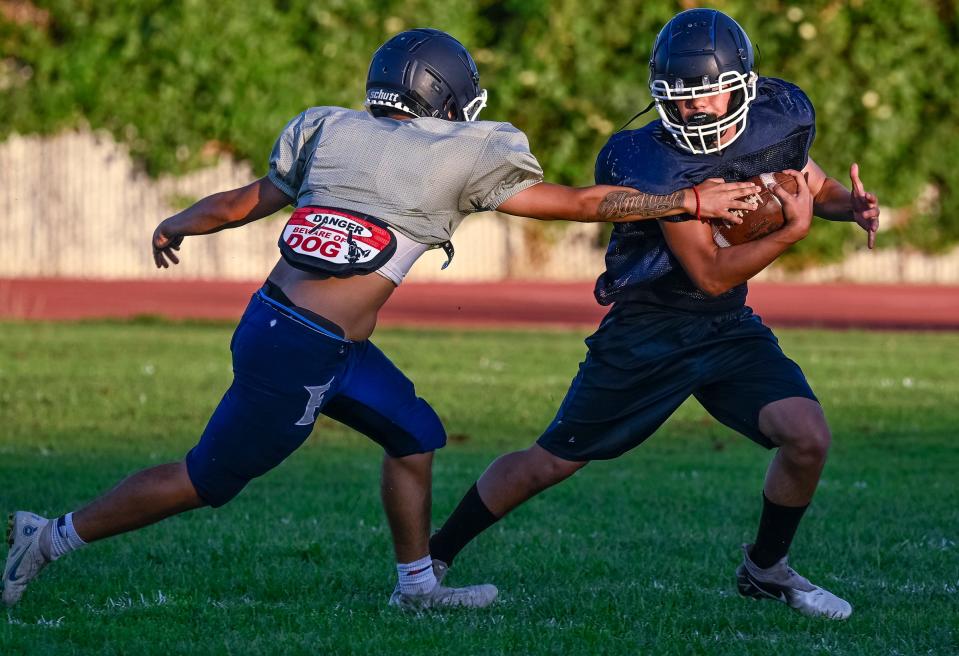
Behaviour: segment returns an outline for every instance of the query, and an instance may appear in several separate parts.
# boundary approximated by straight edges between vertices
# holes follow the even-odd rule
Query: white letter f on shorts
[[[321,406],[326,392],[330,389],[333,379],[332,377],[329,382],[320,386],[304,386],[310,396],[305,408],[303,416],[294,425],[312,425],[315,421],[317,412]]]

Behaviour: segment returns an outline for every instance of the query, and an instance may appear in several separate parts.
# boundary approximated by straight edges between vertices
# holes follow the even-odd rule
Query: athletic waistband
[[[336,323],[306,308],[295,305],[279,286],[267,280],[257,294],[267,303],[282,313],[307,325],[320,332],[344,342],[351,342],[345,336],[345,331]]]

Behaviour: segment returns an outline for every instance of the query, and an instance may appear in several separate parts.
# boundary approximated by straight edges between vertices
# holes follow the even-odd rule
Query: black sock
[[[490,511],[482,500],[474,483],[442,527],[429,540],[430,555],[434,558],[442,561],[451,566],[454,558],[471,540],[495,523],[499,519]]]
[[[763,507],[759,527],[755,541],[749,555],[750,559],[759,567],[764,569],[770,567],[786,555],[793,539],[801,519],[808,506],[796,507],[788,507],[779,505],[772,502],[763,493]]]

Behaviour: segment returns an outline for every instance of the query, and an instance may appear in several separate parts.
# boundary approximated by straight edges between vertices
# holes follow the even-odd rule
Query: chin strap
[[[618,132],[623,130],[627,127],[637,118],[651,110],[655,105],[655,101],[651,101],[647,107],[643,110],[636,114],[630,119],[621,127],[616,131]]]

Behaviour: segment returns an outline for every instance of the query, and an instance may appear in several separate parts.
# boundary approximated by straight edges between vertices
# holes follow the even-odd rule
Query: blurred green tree
[[[327,104],[361,108],[369,55],[391,34],[409,27],[432,26],[447,30],[463,41],[474,54],[492,98],[483,118],[511,121],[527,133],[550,178],[577,185],[591,182],[595,155],[612,132],[649,102],[647,83],[649,49],[659,28],[676,12],[698,3],[642,0],[479,0],[473,3],[441,3],[424,0],[250,0],[214,3],[197,0],[50,0],[46,2],[3,2],[0,18],[0,139],[11,132],[44,133],[80,126],[110,130],[150,172],[181,171],[207,164],[224,151],[249,160],[262,172],[274,138],[286,121],[307,106]],[[878,193],[884,205],[898,208],[892,241],[937,251],[959,240],[959,107],[952,97],[959,84],[957,0],[839,1],[720,0],[712,4],[740,21],[759,49],[759,73],[788,79],[804,87],[818,109],[818,136],[812,155],[834,176],[846,182],[849,163],[859,160],[867,186]],[[845,225],[820,225],[790,256],[794,265],[835,258],[863,240]],[[656,117],[652,111],[634,126]]]

